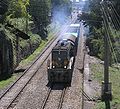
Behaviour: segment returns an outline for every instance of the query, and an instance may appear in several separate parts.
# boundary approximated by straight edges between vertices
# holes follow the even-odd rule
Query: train
[[[77,42],[79,34],[79,30],[80,26],[79,24],[71,24],[69,27],[68,31],[64,34],[62,36],[58,41],[56,45],[53,48],[51,54],[51,59],[48,60],[47,65],[48,78],[48,82],[53,83],[71,83],[72,78],[73,66],[74,60],[76,55],[77,49]]]

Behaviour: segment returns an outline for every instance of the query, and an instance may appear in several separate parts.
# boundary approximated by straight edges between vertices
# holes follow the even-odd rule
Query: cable
[[[107,9],[106,11],[108,12],[106,12],[108,15],[109,20],[111,20],[112,22],[111,16],[109,11],[111,11]],[[116,37],[119,37],[117,33],[117,32],[112,33],[114,32],[113,31],[110,25],[109,26],[110,30],[112,34],[114,37],[114,33],[118,36]],[[114,41],[115,41],[117,40],[113,37]],[[112,23],[113,25],[113,22]]]
[[[120,17],[115,8],[114,9],[114,4],[113,6],[112,2],[110,2],[111,5],[119,19],[120,19]]]
[[[108,16],[109,19],[111,18],[112,21],[114,26],[115,26],[115,29],[119,30],[120,27],[118,18],[116,16],[115,12],[113,11],[113,9],[109,7],[109,11],[108,8],[105,9],[107,17]],[[103,4],[105,8],[107,6],[109,5],[106,3],[106,4]],[[110,11],[112,11],[110,12]],[[111,15],[111,14],[113,14]],[[109,6],[110,6],[110,5]],[[112,13],[111,13],[112,12]]]
[[[8,6],[7,2],[6,4],[5,1],[0,1],[2,3],[7,6]]]
[[[111,47],[111,53],[113,50],[113,55],[116,62],[118,63],[117,57],[115,51],[114,46],[113,48],[112,42],[110,37],[110,33],[108,36],[108,40]],[[111,31],[108,33],[112,32],[113,37],[114,35],[111,29],[109,22],[107,22],[109,27],[108,30],[109,31]],[[104,14],[108,15],[107,19],[110,19],[110,15],[109,17],[108,12],[109,14],[108,9],[104,10],[107,12]],[[105,6],[105,5],[104,4],[104,6]]]
[[[104,20],[104,24],[107,37],[107,39],[109,42],[109,46],[111,46],[110,51],[112,52],[113,50],[114,54],[113,52],[115,60],[117,63],[117,59],[115,54],[114,49],[111,48],[113,48],[112,43],[110,38],[110,34],[109,29],[110,31],[109,26],[109,24],[107,15],[105,11],[104,6],[100,5],[102,6],[102,10],[104,14],[105,18],[106,19],[102,19]],[[107,22],[107,23],[106,24],[106,22]]]
[[[111,9],[113,15],[111,15],[112,20],[113,19],[115,18],[115,23],[117,26],[117,30],[119,30],[120,28],[120,22],[115,12],[117,11],[111,7],[113,6],[109,5]],[[110,13],[110,12],[109,11],[109,13]],[[114,18],[113,17],[114,15]]]

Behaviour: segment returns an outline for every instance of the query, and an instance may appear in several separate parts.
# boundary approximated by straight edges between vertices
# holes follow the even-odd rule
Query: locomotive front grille
[[[71,82],[72,77],[72,73],[71,69],[48,69],[48,78],[49,82],[62,82],[67,83]]]

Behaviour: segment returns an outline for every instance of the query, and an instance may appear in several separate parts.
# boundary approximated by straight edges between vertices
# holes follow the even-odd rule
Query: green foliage
[[[101,29],[95,29],[95,27],[93,33],[90,33],[92,34],[88,37],[86,41],[86,45],[89,46],[90,51],[90,55],[96,56],[103,60],[104,54],[104,43],[102,31]]]
[[[93,30],[91,29],[97,28],[98,29],[102,27],[102,14],[100,8],[101,8],[100,3],[101,0],[90,0],[89,3],[90,1],[89,5],[90,3],[89,8],[90,8],[90,12],[85,13],[87,12],[83,12],[81,16],[79,16],[80,21],[81,20],[82,20],[86,21],[84,23],[85,25],[89,25],[90,29],[91,32]]]
[[[31,39],[27,40],[20,39],[19,45],[20,43],[20,48],[23,49],[28,46],[29,46],[29,42],[31,45],[38,44],[40,44],[41,40],[42,39],[38,36],[40,35],[34,34],[33,35],[30,31],[28,34],[30,37],[30,38]]]
[[[30,4],[29,9],[30,13],[32,16],[34,20],[34,22],[36,25],[41,24],[45,26],[47,26],[49,21],[49,17],[48,19],[49,16],[48,15],[50,11],[50,0],[44,0],[46,1],[40,0],[30,0]]]
[[[50,12],[51,4],[50,0],[30,0],[30,3],[29,10],[32,17],[35,25],[34,30],[35,28],[35,32],[36,30],[38,35],[39,34],[44,40],[47,36],[47,28],[46,28],[50,21],[50,15],[49,17]]]
[[[21,66],[31,63],[40,53],[44,48],[46,45],[47,47],[48,42],[52,40],[54,37],[53,38],[53,33],[49,33],[47,40],[41,40],[40,44],[39,42],[39,47],[34,51],[32,55],[29,56],[25,59],[20,62],[20,64]],[[33,36],[31,40],[34,44],[34,41],[37,41],[35,36],[33,39]],[[31,34],[32,37],[32,33],[28,33]],[[53,31],[52,30],[52,32],[53,32]],[[54,30],[54,32],[55,32],[55,31]],[[39,37],[38,38],[39,40]]]
[[[96,63],[94,64],[90,64],[90,68],[92,73],[92,79],[94,79],[98,81],[99,83],[100,85],[103,80],[105,78],[103,77],[104,75],[104,72],[103,74],[104,70],[103,65]]]
[[[7,16],[10,16],[10,18],[14,18],[25,17],[27,14],[27,7],[29,4],[29,0],[16,0],[18,1],[14,0],[10,0],[9,2],[9,6],[7,14]]]
[[[0,23],[3,23],[5,18],[5,13],[7,12],[8,8],[8,0],[0,0]]]
[[[90,51],[90,55],[93,55],[98,57],[102,59],[103,61],[104,51],[103,53],[104,49],[104,43],[103,39],[102,24],[102,14],[100,8],[100,1],[102,0],[90,0],[90,6],[89,4],[90,12],[86,13],[83,12],[81,16],[79,16],[80,21],[81,20],[84,20],[84,24],[85,26],[89,26],[90,32],[88,39],[87,37],[87,41],[86,45],[89,46]]]
[[[16,77],[16,75],[14,75],[10,78],[5,80],[0,81],[0,89],[2,89],[9,85],[11,83],[15,81]]]
[[[102,27],[102,18],[94,13],[94,12],[89,13],[85,13],[83,12],[81,16],[79,18],[80,20],[84,20],[85,21],[84,24],[85,26],[89,26],[90,27],[90,31],[92,31],[93,28],[97,28],[98,29]]]
[[[8,0],[1,0],[0,3],[0,15],[4,15],[6,12],[8,7],[7,3],[8,5]]]
[[[85,22],[83,23],[85,26],[89,26],[90,33],[88,38],[87,39],[87,46],[89,46],[90,50],[90,54],[98,57],[102,59],[103,61],[104,53],[104,41],[102,37],[105,37],[105,30],[102,24],[103,19],[102,18],[101,6],[100,4],[101,0],[90,0],[90,6],[89,4],[90,12],[86,13],[83,12],[81,16],[78,16],[80,20],[82,20]],[[110,37],[108,41],[109,43],[109,47],[111,55],[110,58],[110,63],[120,62],[120,35],[119,31],[112,27],[114,26],[112,24],[110,19],[109,24],[110,24],[109,27],[107,27],[109,30],[110,35],[109,35]],[[115,2],[111,2],[116,6],[114,6],[118,13],[120,12],[118,9],[117,11],[118,6],[117,3],[119,4],[120,2],[117,0],[113,1]],[[111,10],[111,14],[113,14],[112,19],[111,17],[112,21],[115,18],[113,13],[112,12]]]

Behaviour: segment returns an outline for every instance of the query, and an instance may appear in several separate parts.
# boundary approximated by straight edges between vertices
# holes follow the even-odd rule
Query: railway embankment
[[[99,59],[94,57],[90,57],[90,69],[92,73],[91,75],[92,81],[94,81],[99,84],[99,87],[98,88],[94,88],[96,89],[97,95],[96,95],[98,99],[97,98],[95,104],[94,109],[105,109],[105,104],[103,101],[102,103],[100,99],[99,99],[101,95],[101,87],[102,82],[104,79],[104,62]],[[120,70],[120,64],[113,64],[115,65],[111,65],[109,68],[109,77],[110,81],[112,84],[112,102],[111,100],[110,105],[111,109],[119,109],[120,107],[120,93],[119,95],[120,91],[120,72],[119,74]],[[99,88],[100,90],[98,90]]]
[[[90,59],[90,56],[86,53],[85,55],[84,66],[83,79],[84,77],[83,86],[83,109],[88,109],[89,106],[89,109],[93,109],[95,104],[95,101],[99,98],[100,94],[100,86],[97,81],[95,81],[92,77],[92,73],[90,67],[90,65],[91,61],[94,61]]]
[[[83,109],[88,109],[89,106],[89,109],[105,109],[105,103],[101,101],[101,85],[103,80],[104,82],[104,61],[101,60],[95,57],[91,56],[87,54],[85,55],[84,68],[84,91],[86,94],[86,96],[83,96],[83,107],[84,105]],[[120,75],[119,73],[120,69],[120,65],[118,64],[114,64],[109,67],[109,71],[110,75],[109,74],[110,81],[112,84],[112,101],[110,103],[111,109],[119,109],[120,107],[120,98],[119,94],[120,96],[119,86],[120,82],[117,80],[120,80]]]

